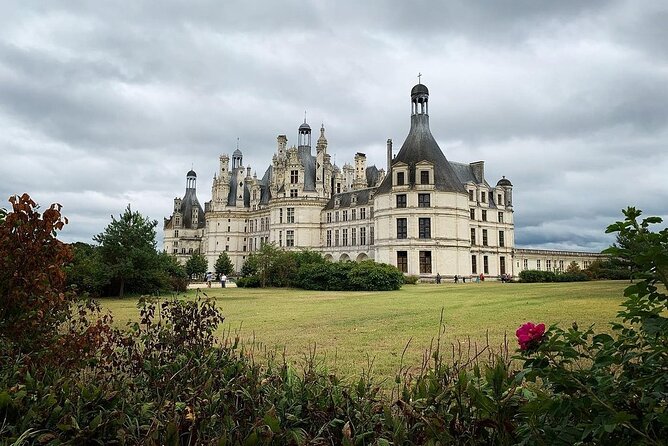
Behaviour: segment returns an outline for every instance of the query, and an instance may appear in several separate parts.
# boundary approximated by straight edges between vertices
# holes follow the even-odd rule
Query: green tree
[[[234,267],[229,257],[226,252],[222,252],[219,256],[215,263],[214,267],[217,274],[222,274],[229,275],[233,273]]]
[[[576,274],[581,272],[581,269],[577,262],[573,261],[571,261],[566,270],[566,273]]]
[[[100,244],[100,251],[103,261],[107,267],[110,274],[118,287],[118,296],[123,297],[127,282],[140,280],[157,269],[158,263],[158,254],[156,250],[156,231],[157,221],[152,221],[137,211],[132,211],[129,204],[124,212],[118,219],[112,216],[112,221],[103,232],[94,237],[93,240]]]
[[[73,253],[73,260],[65,269],[67,277],[67,286],[75,285],[78,293],[88,293],[90,296],[97,297],[101,296],[103,291],[110,283],[110,276],[108,271],[103,262],[100,251],[100,247],[81,242],[77,242],[71,245]]]
[[[186,272],[189,277],[196,277],[203,276],[207,272],[208,264],[205,258],[199,253],[195,252],[187,261],[185,266]]]

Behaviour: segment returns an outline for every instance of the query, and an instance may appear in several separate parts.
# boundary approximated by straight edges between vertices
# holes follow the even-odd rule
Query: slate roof
[[[416,183],[415,172],[415,164],[421,161],[426,161],[434,163],[435,189],[439,191],[466,193],[454,168],[448,161],[432,135],[429,126],[429,116],[425,114],[416,114],[411,116],[411,127],[408,135],[399,152],[393,160],[392,165],[401,162],[409,165],[409,173],[408,184],[412,186]],[[387,175],[379,187],[377,193],[389,193],[392,188],[392,175]]]
[[[373,188],[369,188],[367,189],[362,189],[340,193],[332,196],[324,208],[326,210],[335,208],[335,204],[336,198],[340,198],[340,202],[338,208],[348,208],[360,205],[365,205],[369,204],[371,196],[375,189]],[[357,201],[355,205],[352,204],[351,196],[357,195]]]
[[[367,183],[367,187],[374,187],[376,184],[378,180],[379,175],[379,171],[377,167],[374,165],[367,167],[365,172],[366,176]]]
[[[299,146],[298,151],[298,157],[301,163],[304,168],[304,190],[311,191],[315,191],[316,161],[316,157],[312,156],[310,152],[310,146]]]

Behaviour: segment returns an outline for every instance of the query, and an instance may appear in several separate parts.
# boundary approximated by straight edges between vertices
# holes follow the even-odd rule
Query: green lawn
[[[374,373],[391,379],[398,370],[402,353],[410,339],[404,360],[404,365],[419,366],[424,352],[438,334],[441,309],[445,326],[442,342],[451,350],[451,343],[471,341],[484,346],[487,332],[491,346],[500,346],[506,333],[512,350],[516,345],[514,333],[517,327],[527,321],[540,322],[568,327],[576,320],[581,328],[595,323],[601,330],[606,330],[619,309],[626,282],[604,281],[596,282],[539,284],[504,284],[492,282],[478,284],[406,285],[398,292],[319,292],[291,289],[250,289],[232,288],[203,290],[211,297],[215,298],[226,319],[220,331],[231,329],[233,333],[241,327],[240,335],[243,340],[255,339],[263,348],[285,348],[291,361],[299,363],[314,345],[319,356],[340,374],[349,376],[356,375],[367,366],[369,357],[374,360]],[[137,317],[136,299],[105,298],[101,304],[113,312],[116,322],[122,324]],[[196,291],[189,291],[186,298],[193,298]]]

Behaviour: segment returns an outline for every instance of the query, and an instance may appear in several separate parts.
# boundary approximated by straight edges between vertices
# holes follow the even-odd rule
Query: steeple
[[[304,151],[308,151],[310,154],[311,144],[311,128],[307,122],[305,115],[304,122],[299,126],[298,133],[298,148],[299,152]]]
[[[327,140],[325,136],[325,132],[324,123],[322,123],[320,131],[320,135],[317,141],[316,146],[316,152],[319,153],[322,151],[326,151],[327,145],[328,144]]]

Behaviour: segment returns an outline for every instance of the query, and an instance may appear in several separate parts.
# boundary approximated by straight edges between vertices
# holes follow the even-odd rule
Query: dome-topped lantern
[[[512,183],[504,176],[497,182],[497,186],[501,187],[505,186],[508,187],[512,187]]]
[[[423,114],[428,115],[428,100],[429,92],[428,88],[420,82],[412,88],[411,93],[412,111],[412,115]],[[418,77],[420,80],[421,74]]]
[[[187,174],[186,177],[186,189],[196,189],[196,178],[197,176],[195,171],[191,169]]]
[[[242,166],[242,162],[243,156],[241,151],[237,148],[233,153],[232,158],[232,169],[236,169],[241,167]]]
[[[311,129],[310,125],[306,122],[306,115],[304,121],[299,127],[298,132],[298,147],[308,147],[310,152],[311,140]]]

